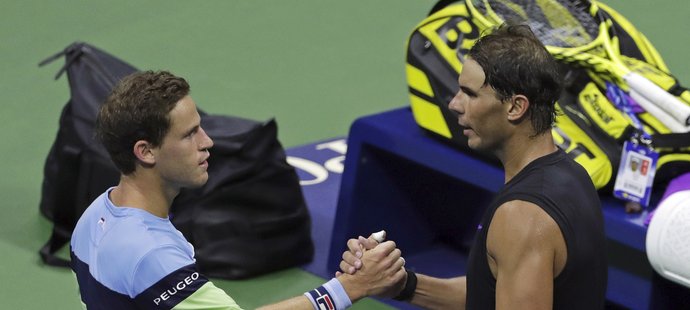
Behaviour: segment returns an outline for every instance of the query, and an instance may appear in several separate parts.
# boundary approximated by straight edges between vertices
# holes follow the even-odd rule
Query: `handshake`
[[[360,237],[348,240],[347,244],[348,250],[343,253],[340,269],[335,275],[337,280],[341,283],[349,298],[353,302],[368,296],[391,298],[398,300],[408,300],[413,296],[416,283],[415,274],[405,269],[405,261],[394,241],[385,241],[386,234],[384,230],[373,234],[368,238]]]

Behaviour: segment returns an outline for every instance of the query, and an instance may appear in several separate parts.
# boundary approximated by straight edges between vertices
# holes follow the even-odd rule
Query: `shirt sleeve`
[[[235,310],[242,310],[242,308],[228,295],[221,289],[215,286],[212,282],[208,281],[204,285],[191,295],[175,306],[173,309],[178,310],[204,309]]]
[[[230,310],[241,309],[232,298],[197,271],[196,266],[192,260],[191,263],[170,271],[171,261],[175,261],[175,252],[170,255],[164,255],[158,251],[157,255],[149,255],[140,263],[134,276],[134,281],[145,280],[151,284],[134,297],[137,306],[146,309],[225,309]],[[159,279],[152,283],[152,278]],[[167,261],[166,257],[172,259]]]

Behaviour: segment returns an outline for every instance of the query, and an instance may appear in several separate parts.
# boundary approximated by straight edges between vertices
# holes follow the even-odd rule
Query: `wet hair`
[[[495,90],[498,99],[502,101],[508,100],[514,95],[520,94],[526,96],[530,103],[527,114],[535,131],[535,136],[544,133],[552,128],[556,117],[555,104],[562,90],[562,76],[558,64],[528,26],[517,24],[503,24],[488,34],[480,38],[470,50],[467,55],[481,66],[485,74],[484,85],[489,85]]]

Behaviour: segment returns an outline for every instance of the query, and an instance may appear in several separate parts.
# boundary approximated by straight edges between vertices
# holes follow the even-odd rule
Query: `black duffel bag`
[[[244,278],[306,263],[312,259],[311,221],[295,169],[287,163],[284,150],[277,138],[277,123],[273,120],[264,123],[235,117],[209,115],[200,110],[203,128],[214,141],[209,162],[209,181],[202,188],[182,191],[171,206],[171,221],[195,247],[197,266],[206,276],[233,279]],[[69,241],[78,219],[91,202],[108,188],[118,183],[120,174],[109,158],[105,149],[94,137],[93,132],[98,110],[118,80],[138,69],[89,44],[76,42],[41,63],[41,66],[64,56],[65,64],[57,74],[56,80],[66,71],[72,95],[61,113],[59,131],[46,159],[40,210],[54,224],[51,237],[40,251],[42,260],[47,264],[57,266],[68,266],[68,262],[55,254]]]

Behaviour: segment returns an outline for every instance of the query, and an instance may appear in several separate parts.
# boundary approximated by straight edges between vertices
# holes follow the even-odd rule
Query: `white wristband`
[[[311,302],[315,310],[319,310],[323,309],[332,310],[346,309],[350,307],[352,303],[342,285],[336,278],[333,278],[321,286],[304,294]]]

